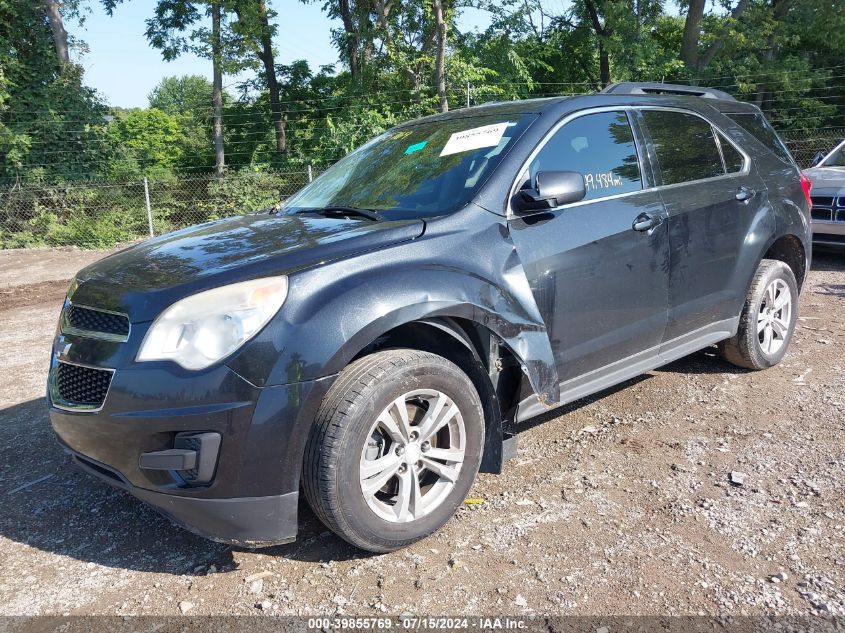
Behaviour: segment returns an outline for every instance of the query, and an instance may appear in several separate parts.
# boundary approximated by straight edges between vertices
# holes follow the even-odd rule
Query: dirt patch
[[[0,312],[17,308],[37,305],[50,302],[62,304],[70,282],[70,278],[61,280],[47,281],[26,285],[14,285],[0,288]]]
[[[574,615],[599,614],[845,614],[845,448],[845,255],[818,255],[803,294],[795,339],[782,365],[764,372],[739,371],[705,350],[609,391],[568,406],[520,432],[520,452],[500,476],[480,475],[470,495],[482,502],[463,507],[441,532],[405,550],[381,556],[364,555],[333,536],[303,507],[298,542],[253,553],[212,543],[181,530],[142,504],[73,468],[52,438],[42,398],[49,349],[61,296],[49,295],[47,302],[2,311],[3,324],[19,324],[0,333],[0,384],[4,406],[0,414],[0,561],[0,614],[179,614],[179,603],[191,603],[190,614],[427,614],[492,613]],[[731,483],[730,472],[741,473],[742,485]],[[245,582],[251,575],[265,572],[260,583]]]
[[[0,250],[0,290],[21,286],[27,286],[49,281],[70,280],[78,270],[118,250],[81,250],[73,248],[64,249],[16,249]]]

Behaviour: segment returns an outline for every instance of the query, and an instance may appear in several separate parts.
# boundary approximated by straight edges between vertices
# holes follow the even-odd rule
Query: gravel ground
[[[471,500],[441,532],[405,550],[381,556],[363,555],[326,531],[304,507],[299,541],[254,553],[209,542],[178,528],[130,497],[74,469],[53,439],[42,398],[50,343],[68,277],[93,257],[87,252],[0,254],[0,456],[0,614],[399,614],[489,613],[574,615],[617,614],[796,615],[845,613],[845,448],[845,254],[817,254],[801,303],[800,320],[790,352],[780,367],[754,374],[725,365],[709,349],[559,411],[519,434],[520,452],[500,476],[479,475]]]

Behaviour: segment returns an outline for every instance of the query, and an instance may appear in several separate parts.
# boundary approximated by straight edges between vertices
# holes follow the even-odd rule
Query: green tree
[[[180,77],[166,77],[148,94],[150,108],[156,108],[174,118],[178,123],[181,130],[180,144],[178,148],[180,153],[179,168],[193,172],[207,170],[214,162],[211,109],[212,97],[212,83],[202,76],[194,75],[188,75]],[[224,112],[228,103],[229,99],[224,99]]]
[[[341,20],[343,29],[334,29],[332,32],[334,44],[338,49],[342,60],[347,64],[354,82],[361,82],[366,67],[374,55],[375,41],[374,3],[379,1],[381,8],[379,13],[380,19],[390,11],[393,3],[387,0],[332,0],[326,0],[322,8],[330,17]]]
[[[193,113],[204,115],[208,112],[211,105],[212,85],[205,77],[198,75],[186,75],[179,77],[175,76],[164,77],[148,96],[149,106],[172,116],[178,116]]]
[[[242,39],[232,32],[231,25],[233,17],[232,3],[225,0],[158,0],[152,17],[146,20],[146,36],[151,45],[162,52],[163,59],[170,61],[189,51],[212,61],[212,123],[215,159],[215,173],[221,177],[225,169],[222,78],[225,72],[236,72],[244,67],[244,52]],[[111,14],[123,0],[102,0],[105,9]],[[203,21],[204,16],[210,20],[210,29]]]
[[[0,149],[0,179],[33,180],[62,179],[96,176],[112,152],[105,134],[107,109],[94,91],[82,85],[82,67],[59,58],[45,3],[25,0],[0,0]]]
[[[713,60],[716,55],[721,52],[731,35],[735,26],[751,4],[753,0],[738,0],[734,6],[729,0],[727,4],[728,14],[720,18],[714,32],[709,34],[709,40],[705,49],[700,51],[701,30],[706,4],[706,0],[689,0],[687,4],[687,13],[684,25],[681,47],[679,53],[680,59],[691,73],[698,74],[705,70]]]
[[[736,5],[731,13],[724,11],[705,14],[702,22],[701,45],[708,51],[717,43],[719,52],[703,59],[696,80],[725,87],[739,97],[757,103],[780,130],[804,129],[810,130],[844,124],[842,91],[843,81],[825,67],[838,65],[838,59],[830,51],[840,50],[845,40],[845,14],[826,0],[748,0],[740,16],[736,16]]]
[[[183,134],[178,121],[175,117],[155,108],[134,110],[116,118],[110,126],[109,131],[116,146],[121,147],[123,159],[127,161],[141,173],[156,175],[168,174],[179,165],[182,153]]]

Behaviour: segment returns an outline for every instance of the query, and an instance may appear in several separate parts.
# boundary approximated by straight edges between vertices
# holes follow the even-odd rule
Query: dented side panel
[[[624,198],[600,200],[511,221],[512,236],[522,257],[530,284],[546,324],[560,379],[565,382],[646,350],[656,349],[663,337],[667,319],[669,268],[669,246],[665,210],[656,191],[644,191]],[[661,224],[648,233],[632,230],[633,222],[643,211],[664,219]]]
[[[357,353],[388,331],[400,325],[428,317],[445,316],[464,318],[483,325],[502,339],[520,361],[532,387],[544,402],[555,403],[559,397],[558,376],[547,330],[506,223],[503,219],[472,205],[457,214],[427,222],[424,235],[414,241],[292,274],[287,301],[274,325],[253,340],[229,366],[247,379],[273,385],[313,379],[340,372]]]

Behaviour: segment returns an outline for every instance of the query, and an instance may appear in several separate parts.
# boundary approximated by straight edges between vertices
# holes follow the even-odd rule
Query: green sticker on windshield
[[[426,147],[428,141],[421,141],[421,142],[411,145],[405,150],[404,154],[407,155],[420,151]]]

